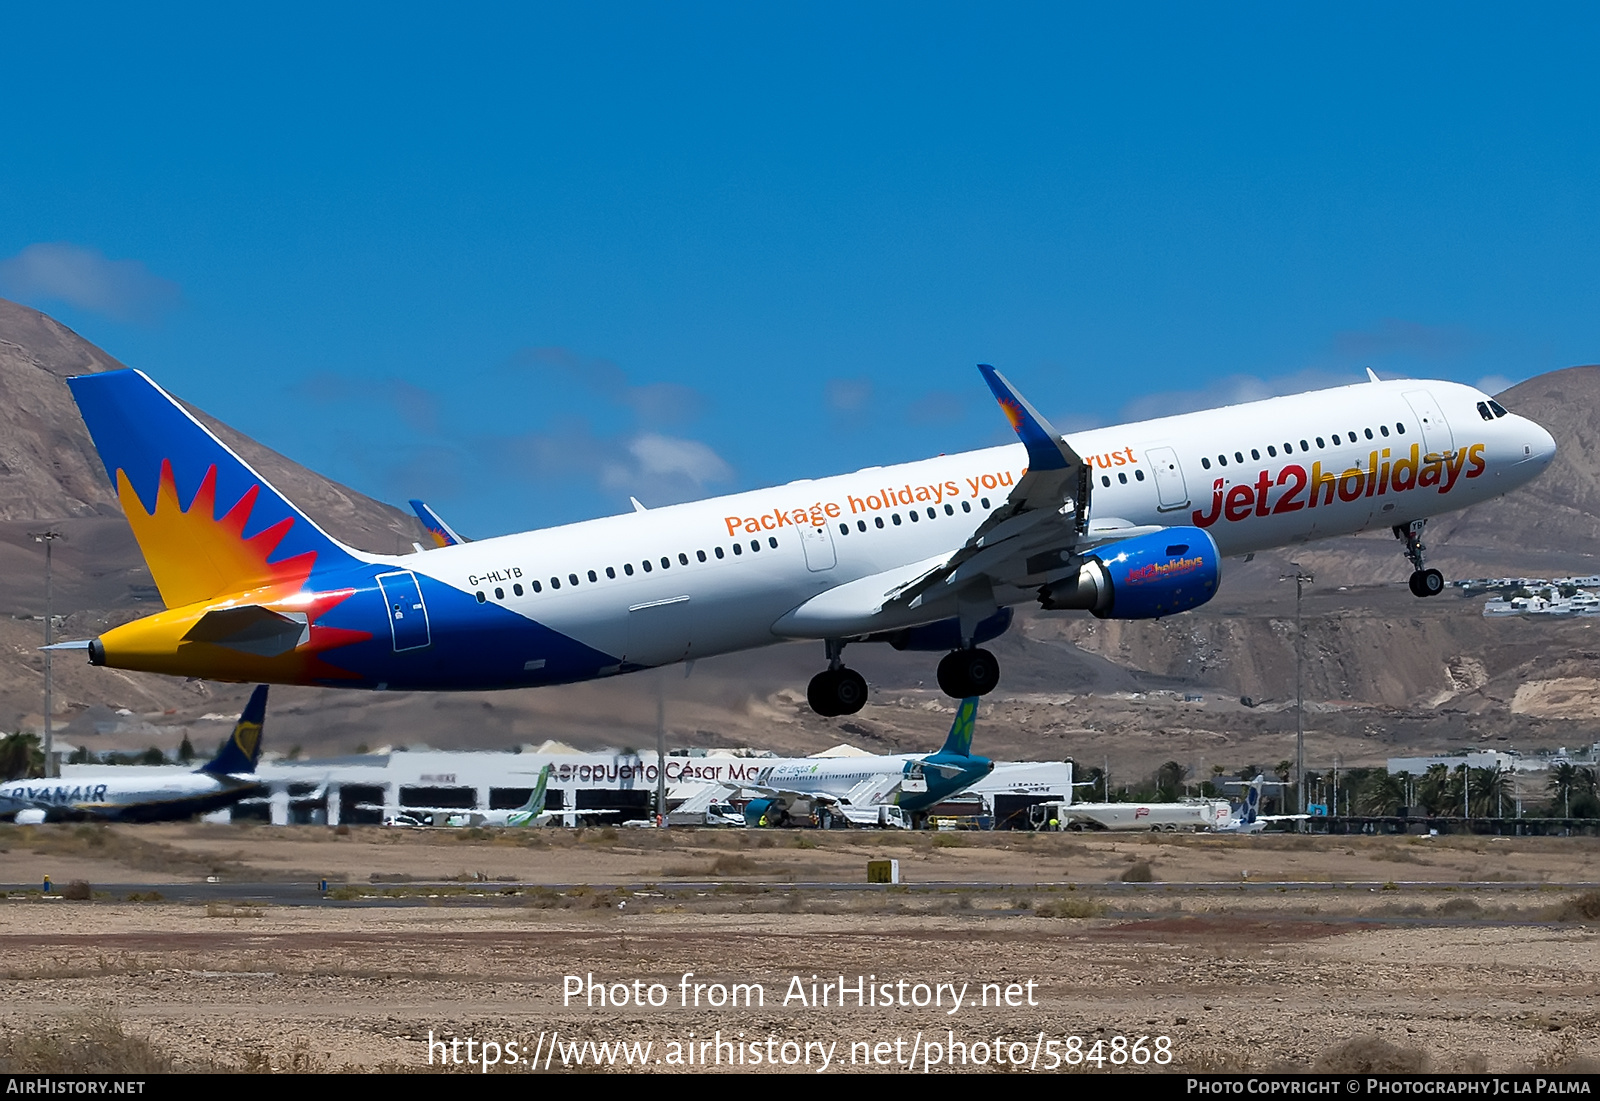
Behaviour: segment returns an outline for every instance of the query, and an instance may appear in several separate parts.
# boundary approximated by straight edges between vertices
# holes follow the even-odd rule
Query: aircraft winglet
[[[1029,467],[1032,471],[1065,469],[1073,463],[1070,452],[1064,449],[1059,434],[1015,389],[1001,374],[990,365],[980,364],[979,369],[1016,433],[1027,448]]]
[[[410,499],[409,503],[422,525],[437,547],[458,545],[470,541],[456,533],[427,503],[417,499]]]

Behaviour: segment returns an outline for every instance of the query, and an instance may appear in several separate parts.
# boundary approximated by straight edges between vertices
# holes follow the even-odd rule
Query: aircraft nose
[[[1535,464],[1540,467],[1548,465],[1555,456],[1557,448],[1553,436],[1542,426],[1530,420],[1525,420],[1526,430],[1524,441],[1524,450],[1525,458],[1521,461]]]

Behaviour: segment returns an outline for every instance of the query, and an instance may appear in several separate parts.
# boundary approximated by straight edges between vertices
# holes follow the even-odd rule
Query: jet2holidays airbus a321
[[[96,665],[190,677],[392,690],[504,689],[581,681],[792,640],[822,641],[828,666],[809,683],[810,705],[823,716],[855,713],[867,699],[866,679],[842,662],[846,644],[868,641],[939,653],[938,683],[953,698],[985,695],[999,683],[999,661],[980,645],[1007,630],[1016,604],[1087,611],[1101,618],[1146,619],[1189,611],[1215,595],[1223,558],[1381,526],[1403,540],[1416,596],[1436,595],[1445,581],[1423,558],[1426,519],[1501,495],[1533,479],[1555,456],[1551,434],[1469,386],[1441,381],[1379,380],[1324,390],[1062,436],[991,366],[979,367],[1021,443],[670,506],[396,556],[363,552],[332,539],[141,372],[120,369],[68,381],[167,609],[78,643]]]

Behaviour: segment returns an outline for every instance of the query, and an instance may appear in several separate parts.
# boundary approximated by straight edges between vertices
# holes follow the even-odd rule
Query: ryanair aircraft
[[[1224,557],[1383,527],[1400,539],[1417,597],[1440,593],[1445,579],[1424,561],[1426,519],[1501,495],[1539,475],[1556,452],[1550,433],[1467,385],[1413,380],[1366,383],[1061,436],[993,367],[979,367],[1021,443],[919,461],[469,543],[450,533],[424,554],[368,554],[332,539],[141,372],[121,369],[68,381],[167,609],[82,642],[92,664],[190,677],[390,690],[503,689],[580,681],[796,639],[822,641],[828,666],[810,681],[809,702],[820,715],[853,714],[866,702],[866,679],[842,661],[848,643],[885,642],[899,649],[942,652],[937,681],[952,698],[986,695],[999,683],[999,662],[981,644],[1005,632],[1021,602],[1124,620],[1176,615],[1214,596]]]
[[[28,779],[9,781],[0,786],[0,814],[11,814],[17,825],[59,821],[103,821],[136,822],[179,821],[263,797],[266,788],[253,775],[259,759],[268,688],[265,684],[257,686],[229,737],[212,760],[193,771],[153,776],[125,768],[113,768],[100,775],[79,774],[65,779]]]

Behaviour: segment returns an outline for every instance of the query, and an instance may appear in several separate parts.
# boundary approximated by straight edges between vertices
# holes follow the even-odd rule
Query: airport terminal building
[[[653,813],[658,770],[654,751],[636,753],[397,751],[312,760],[262,760],[256,774],[268,787],[268,795],[217,813],[221,820],[255,820],[277,824],[382,824],[388,812],[411,807],[458,808],[464,811],[513,809],[527,802],[545,765],[551,766],[545,808],[550,811],[612,811],[608,821],[645,820]],[[960,796],[948,813],[985,814],[1000,822],[1040,800],[1071,798],[1071,762],[997,762],[992,775]],[[669,808],[706,785],[757,783],[759,773],[785,760],[767,756],[669,755],[664,765]],[[104,772],[105,765],[66,765],[62,776]],[[124,766],[130,773],[187,771],[178,766]]]

